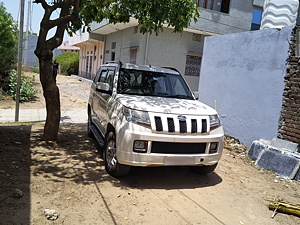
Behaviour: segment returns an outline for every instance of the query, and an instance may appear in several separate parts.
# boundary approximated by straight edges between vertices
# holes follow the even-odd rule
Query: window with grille
[[[191,55],[187,55],[186,61],[185,74],[185,75],[190,76],[199,76],[200,72],[201,60],[201,56]]]

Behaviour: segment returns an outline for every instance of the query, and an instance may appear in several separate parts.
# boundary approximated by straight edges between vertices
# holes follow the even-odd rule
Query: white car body
[[[224,145],[224,133],[223,128],[218,120],[217,112],[210,107],[200,102],[193,96],[189,99],[173,98],[161,96],[149,96],[118,93],[117,89],[118,81],[120,74],[120,67],[130,69],[149,71],[157,71],[163,73],[174,74],[181,76],[178,72],[170,69],[146,67],[139,67],[131,65],[116,66],[116,64],[106,64],[103,68],[114,70],[114,78],[110,92],[100,90],[108,90],[108,86],[97,81],[102,76],[101,67],[92,85],[88,108],[89,118],[93,133],[98,132],[104,138],[112,131],[115,137],[115,153],[113,158],[119,165],[136,166],[209,166],[216,165],[221,157]],[[210,124],[211,118],[216,119],[217,126]],[[158,81],[161,78],[156,78],[154,83]],[[111,174],[117,176],[119,174]]]

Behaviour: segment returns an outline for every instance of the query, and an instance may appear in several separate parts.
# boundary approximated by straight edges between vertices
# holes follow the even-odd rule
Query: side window
[[[97,72],[95,77],[94,78],[93,83],[96,83],[99,79],[99,77],[101,70],[100,68]]]
[[[106,80],[107,75],[107,71],[106,70],[102,70],[99,78],[98,82],[105,82]]]
[[[106,84],[107,83],[108,83],[110,87],[110,90],[114,89],[113,88],[113,83],[114,79],[115,71],[111,70],[109,70],[107,76]]]
[[[110,88],[110,90],[111,92],[113,88],[113,84],[115,72],[116,71],[112,70],[104,69],[106,70],[101,70],[101,71],[97,73],[98,81],[96,82],[100,82],[109,84]]]

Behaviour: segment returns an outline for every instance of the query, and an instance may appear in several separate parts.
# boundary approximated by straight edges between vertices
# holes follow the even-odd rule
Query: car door
[[[96,88],[96,94],[97,102],[95,105],[95,111],[98,117],[97,120],[97,125],[100,131],[103,135],[105,135],[108,122],[109,122],[109,114],[111,110],[110,100],[112,96],[113,82],[115,73],[115,69],[112,67],[104,67],[100,72],[97,83],[98,82],[105,83],[109,85],[109,90],[107,91],[100,90]]]
[[[99,119],[97,114],[96,113],[98,105],[98,97],[96,89],[96,85],[99,79],[100,74],[102,70],[102,68],[100,68],[97,72],[96,76],[95,77],[91,86],[90,97],[91,115],[93,121],[96,125]]]

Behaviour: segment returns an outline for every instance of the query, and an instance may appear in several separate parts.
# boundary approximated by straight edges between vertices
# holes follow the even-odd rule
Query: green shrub
[[[3,1],[1,1],[0,6],[0,28],[1,26],[0,33],[0,77],[3,73],[5,74],[17,60],[18,46],[18,33],[17,24],[14,20],[11,14],[6,11],[6,9],[3,4]]]
[[[27,77],[21,74],[20,96],[20,101],[28,101],[32,99],[35,95],[37,92],[38,91],[33,88],[34,77]],[[14,97],[15,100],[16,96],[17,78],[17,72],[16,70],[12,70],[10,73],[9,79],[9,83],[10,91],[9,89],[10,94]]]
[[[61,68],[61,73],[65,75],[78,74],[79,64],[79,55],[76,53],[64,53],[55,57],[56,58],[58,63],[60,64]]]
[[[40,67],[33,67],[32,72],[40,74],[38,73],[40,73],[39,68]]]

